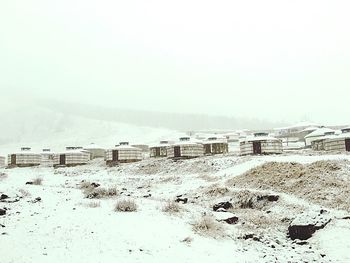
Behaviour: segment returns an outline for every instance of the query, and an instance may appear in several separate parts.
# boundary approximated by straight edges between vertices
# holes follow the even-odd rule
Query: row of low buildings
[[[115,165],[119,163],[127,163],[140,161],[145,158],[145,152],[152,158],[162,158],[183,159],[194,158],[206,155],[221,154],[226,154],[229,150],[227,137],[212,137],[202,140],[194,139],[190,137],[181,137],[178,142],[162,141],[158,144],[149,146],[143,145],[131,145],[127,142],[122,142],[114,147],[109,149],[105,149],[94,144],[84,147],[66,147],[65,151],[57,153],[50,152],[50,149],[44,149],[39,153],[34,152],[29,148],[25,147],[21,148],[21,151],[9,154],[7,160],[7,167],[21,167],[36,166],[40,165],[57,167],[62,166],[68,166],[83,165],[96,158],[104,158],[107,165]],[[339,131],[328,128],[317,128],[305,136],[306,147],[310,147],[314,150],[337,151],[350,151],[350,126]],[[277,138],[266,133],[261,132],[252,134],[240,139],[239,145],[240,155],[279,154],[283,152],[282,138]],[[5,166],[5,157],[0,157],[0,166]]]
[[[160,158],[185,159],[198,157],[206,155],[225,154],[229,152],[228,140],[224,137],[210,137],[204,140],[200,140],[187,137],[181,137],[178,142],[162,141],[158,144],[149,147],[131,145],[127,142],[122,142],[114,147],[109,149],[105,149],[94,144],[84,147],[66,147],[66,150],[58,153],[51,152],[50,149],[43,149],[41,153],[33,152],[31,148],[25,147],[21,148],[21,151],[9,154],[7,162],[7,167],[21,167],[36,166],[40,165],[57,167],[62,166],[69,166],[82,165],[87,163],[91,160],[97,158],[104,158],[107,165],[115,165],[119,163],[127,163],[141,161],[144,157],[145,151],[149,153],[150,158]],[[280,140],[263,133],[258,133],[253,136],[248,137],[244,140],[240,142],[241,155],[256,154],[277,154],[282,152],[282,144]],[[0,165],[5,165],[5,158],[1,156]]]

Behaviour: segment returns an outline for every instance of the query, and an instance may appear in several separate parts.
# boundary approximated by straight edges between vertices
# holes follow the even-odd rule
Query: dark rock
[[[93,182],[91,184],[92,187],[96,188],[100,186],[100,184]]]
[[[0,216],[5,215],[6,214],[6,210],[5,209],[1,209],[0,207]]]
[[[350,219],[350,216],[345,216],[347,217],[344,217],[341,219],[348,220]]]
[[[214,205],[213,207],[213,211],[217,211],[218,209],[222,208],[226,210],[229,210],[227,209],[233,208],[233,207],[232,203],[228,202],[221,202],[219,203]]]
[[[27,185],[32,185],[33,183],[34,182],[29,182],[31,181],[24,183]]]
[[[257,237],[253,234],[246,234],[242,237],[241,238],[245,240],[251,239],[255,241],[261,241],[259,237]]]
[[[296,244],[301,245],[306,245],[309,243],[306,241],[299,241],[297,242],[296,243]]]
[[[275,202],[279,200],[279,196],[277,195],[265,195],[261,196],[257,196],[257,201],[259,201],[266,200],[270,202]]]
[[[147,194],[149,195],[145,195],[142,197],[147,198],[151,197],[151,194]]]
[[[326,211],[325,210],[322,214],[320,213],[304,213],[299,216],[293,220],[288,228],[288,233],[289,237],[293,240],[297,239],[302,240],[306,240],[310,238],[316,231],[322,229],[332,220]]]
[[[38,197],[36,198],[30,202],[35,203],[36,203],[41,201],[41,197]]]
[[[310,238],[316,231],[315,225],[292,225],[288,227],[288,229],[289,237],[294,240],[295,239],[306,240]]]
[[[238,221],[238,217],[234,216],[235,217],[231,217],[223,220],[225,222],[229,224],[236,224]]]
[[[178,198],[174,201],[180,203],[181,201],[184,205],[185,204],[188,202],[188,198]]]
[[[5,226],[6,225],[0,224],[0,227],[4,228]]]
[[[3,200],[9,198],[9,196],[5,194],[1,194],[0,196],[0,200]]]
[[[320,211],[320,215],[321,214],[327,213],[327,210],[323,209],[321,209]]]

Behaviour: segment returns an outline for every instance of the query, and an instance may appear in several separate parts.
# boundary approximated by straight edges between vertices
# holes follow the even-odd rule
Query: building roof
[[[343,140],[349,138],[350,138],[350,133],[343,133],[339,134],[330,136],[325,136],[324,139],[331,140]]]
[[[308,127],[302,130],[301,132],[311,132],[316,130],[320,128],[316,126],[311,126],[309,127]]]
[[[206,139],[206,140],[201,143],[205,144],[220,143],[227,143],[227,138],[226,138],[222,136],[213,136]]]
[[[328,128],[318,128],[318,129],[305,136],[304,138],[309,138],[314,137],[323,136],[326,134],[324,133],[331,132],[335,132],[335,130]]]
[[[300,122],[290,126],[285,127],[275,128],[275,130],[285,130],[301,128],[308,127],[318,127],[321,125],[316,123],[311,122],[303,121],[305,122]]]
[[[245,138],[239,141],[241,142],[245,142],[262,141],[282,141],[279,139],[274,137],[267,135],[269,136],[248,136]]]
[[[20,151],[11,153],[12,154],[21,155],[19,154],[24,154],[29,155],[27,154],[34,155],[40,155],[40,153],[32,150],[30,147],[22,147]]]
[[[64,154],[75,153],[90,154],[88,151],[81,148],[82,149],[66,149],[63,151],[58,152],[58,154]]]
[[[168,142],[170,141],[161,141],[158,143],[150,145],[150,148],[161,147],[166,147],[171,145],[172,144]]]
[[[122,143],[124,144],[116,145],[114,148],[114,149],[119,150],[138,150],[142,151],[143,150],[137,147],[135,147],[125,143],[126,144]]]
[[[175,146],[186,145],[194,145],[203,144],[203,141],[193,138],[189,137],[183,137],[179,138],[179,141],[174,143],[173,145]]]

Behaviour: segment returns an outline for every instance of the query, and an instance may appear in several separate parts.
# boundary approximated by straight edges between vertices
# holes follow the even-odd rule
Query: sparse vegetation
[[[22,197],[30,197],[31,195],[29,192],[23,189],[19,189],[18,192],[21,193]]]
[[[114,211],[119,212],[133,212],[137,211],[137,205],[134,200],[130,199],[124,199],[126,200],[122,200],[118,201],[115,207]]]
[[[181,241],[181,242],[189,244],[193,241],[193,238],[189,236],[187,237],[182,240]]]
[[[101,206],[100,202],[90,202],[86,204],[87,207],[92,208],[96,208]]]
[[[173,201],[169,201],[163,206],[162,211],[168,213],[177,213],[181,211],[181,207],[180,207],[179,203]]]
[[[213,186],[211,188],[206,191],[206,194],[210,196],[222,196],[228,193],[229,191],[229,189],[225,187]]]
[[[43,179],[39,177],[38,177],[33,180],[32,181],[32,185],[42,185]]]
[[[6,178],[7,178],[7,174],[6,173],[2,173],[1,171],[0,176],[0,180],[2,180]]]
[[[92,187],[91,182],[87,181],[83,180],[85,181],[83,181],[79,184],[79,188],[82,189],[86,189],[93,188],[93,185]]]
[[[193,230],[198,233],[203,235],[207,235],[215,237],[216,236],[220,235],[220,234],[222,231],[222,226],[211,217],[206,215],[207,216],[204,216],[198,221],[193,224]]]
[[[118,194],[116,187],[112,187],[106,188],[102,187],[98,187],[96,188],[85,188],[84,191],[85,197],[91,199],[109,198],[110,197],[117,196]]]
[[[348,181],[347,168],[348,162],[332,161],[327,160],[314,162],[310,164],[303,164],[292,162],[270,162],[254,168],[241,175],[233,177],[227,181],[227,185],[242,188],[254,188],[262,190],[267,190],[292,194],[317,204],[324,205],[332,208],[350,211],[350,190],[348,186]],[[249,202],[245,204],[250,206]]]

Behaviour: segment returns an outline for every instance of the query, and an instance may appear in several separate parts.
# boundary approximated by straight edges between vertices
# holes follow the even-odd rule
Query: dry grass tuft
[[[22,197],[30,197],[31,195],[29,192],[23,189],[19,189],[18,192],[21,193]]]
[[[117,196],[118,194],[116,187],[102,188],[104,187],[99,187],[95,188],[85,188],[84,191],[85,197],[91,199],[109,198],[110,197]]]
[[[118,201],[116,205],[115,206],[114,211],[119,212],[133,212],[137,211],[137,205],[134,200],[130,199],[124,199],[126,200],[122,200]]]
[[[33,181],[32,179],[32,184],[35,185],[42,185],[43,179],[39,177],[35,178]]]
[[[193,239],[193,238],[189,236],[180,241],[187,244],[188,244],[192,243]]]
[[[182,210],[181,209],[180,205],[176,202],[172,201],[169,201],[163,206],[162,211],[168,213],[178,213]]]
[[[227,194],[228,192],[229,194],[229,189],[225,187],[213,186],[206,191],[206,195],[211,196],[222,196]]]
[[[8,177],[6,173],[2,173],[1,171],[0,176],[0,180],[6,179]]]
[[[214,237],[220,236],[221,235],[222,237],[222,230],[223,232],[222,226],[211,217],[209,216],[204,216],[198,221],[193,224],[193,230],[197,233],[202,235],[206,235]]]
[[[92,187],[91,182],[87,181],[83,181],[79,184],[79,188],[82,189],[88,189],[93,188],[93,185]]]
[[[100,202],[90,202],[86,204],[87,207],[92,208],[96,208],[101,206]]]

